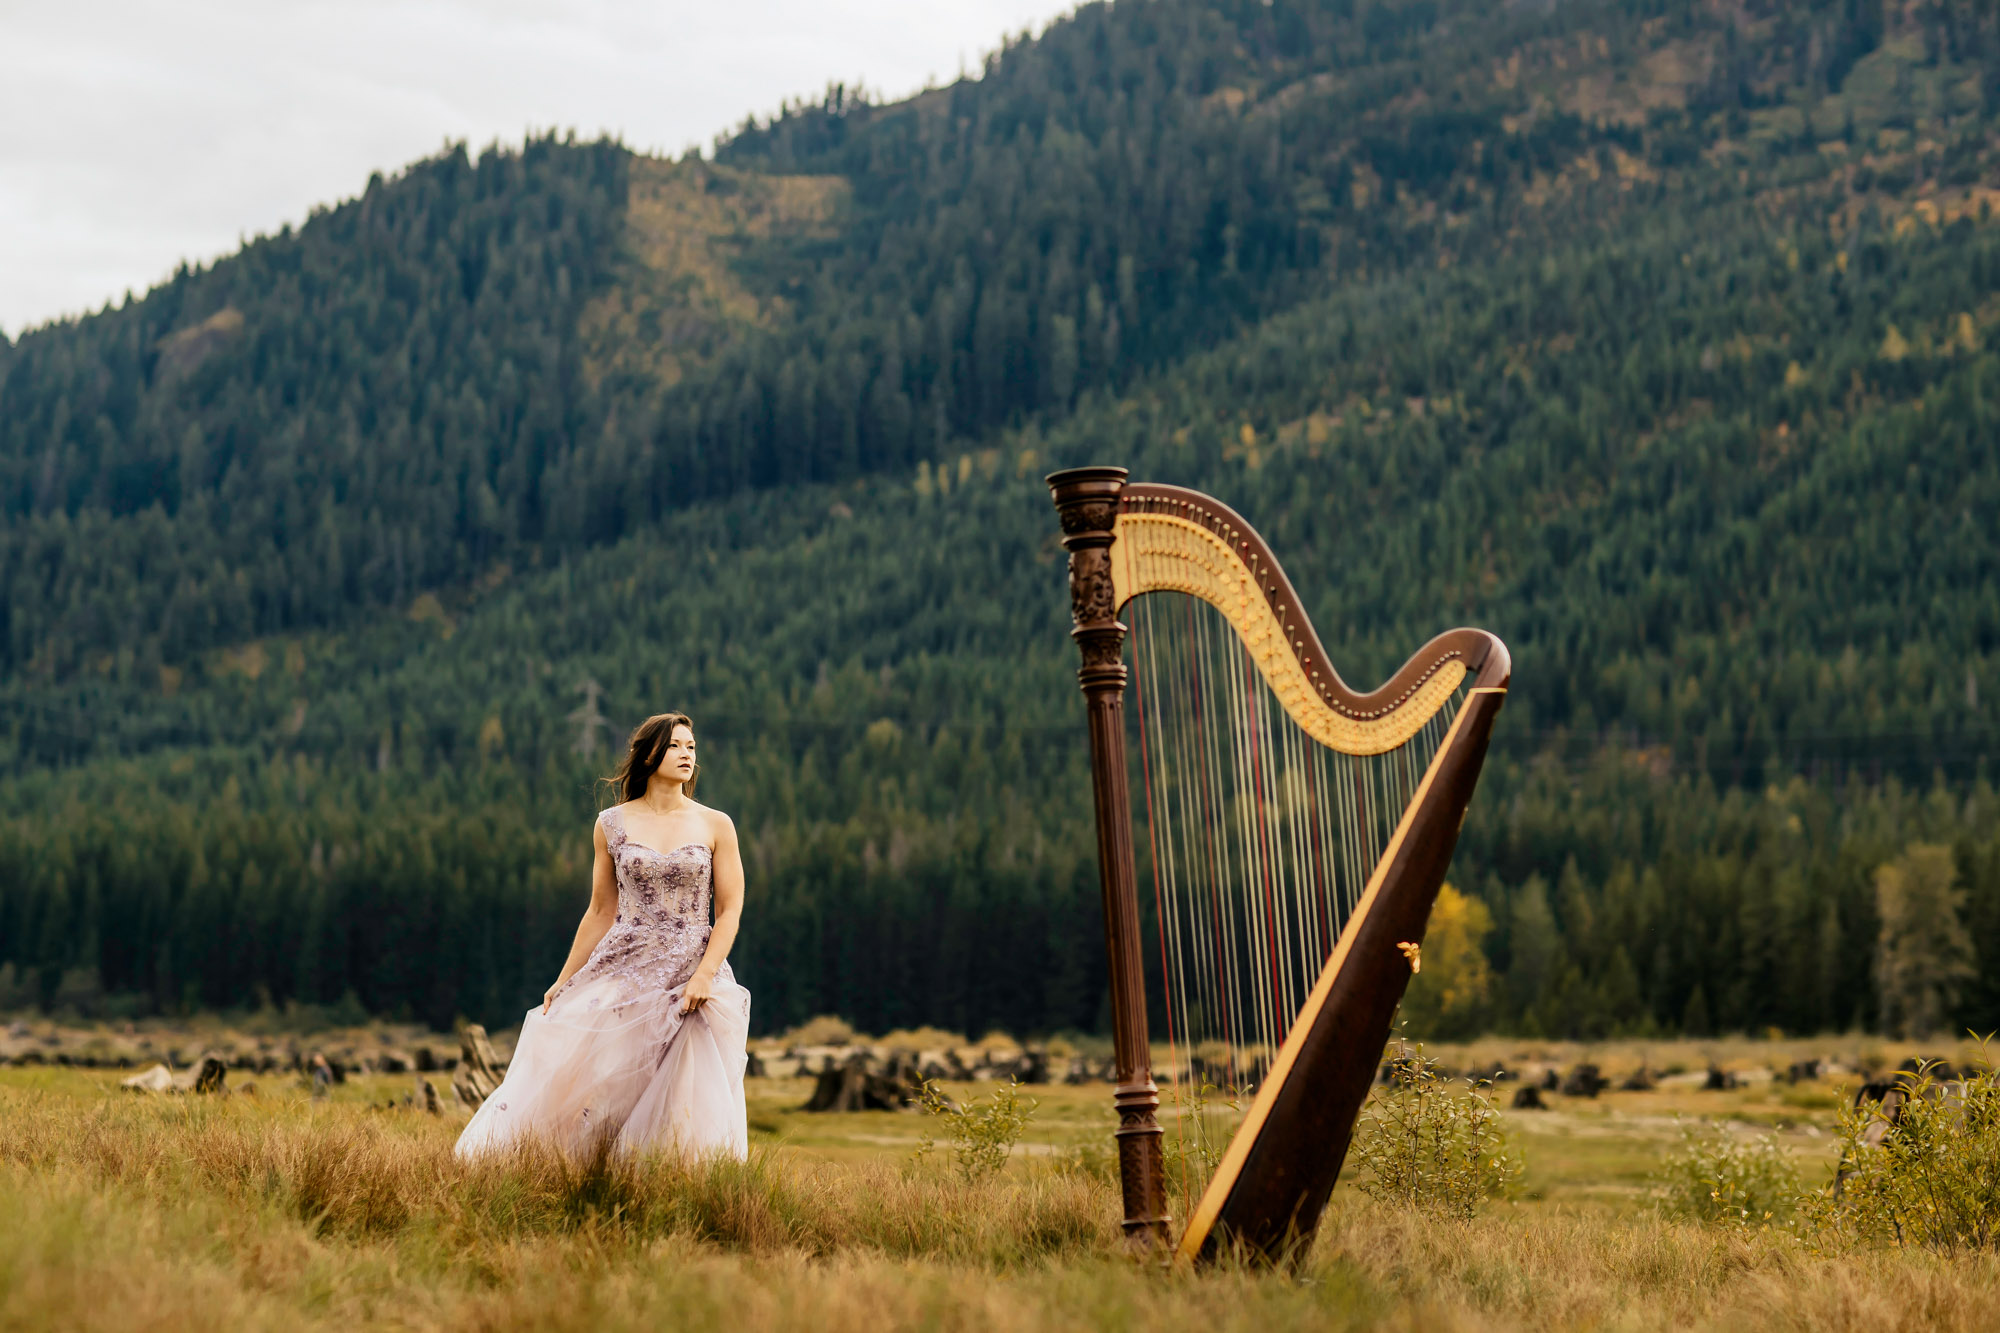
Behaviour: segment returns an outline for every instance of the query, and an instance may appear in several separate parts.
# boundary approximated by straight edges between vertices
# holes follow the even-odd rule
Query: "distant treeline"
[[[0,824],[0,926],[13,992],[0,1001],[107,1014],[298,1004],[407,1016],[444,1027],[460,1016],[509,1025],[552,979],[588,894],[588,797],[581,772],[533,778],[501,765],[479,773],[346,784],[284,760],[175,801],[158,788],[136,795],[138,771],[99,769],[125,785]],[[1895,1023],[1878,981],[1884,949],[1915,929],[1917,942],[1944,940],[1917,988],[1937,982],[1943,1028],[2000,1028],[2000,797],[1982,781],[1969,793],[1793,783],[1763,792],[1720,792],[1702,779],[1654,776],[1641,756],[1610,751],[1586,773],[1499,767],[1469,821],[1456,879],[1484,905],[1492,926],[1478,940],[1488,972],[1444,1011],[1421,1010],[1418,1034],[1462,1036],[1490,1028],[1570,1037],[1780,1030],[1797,1033]],[[931,818],[917,810],[872,810],[839,822],[766,822],[744,830],[751,892],[734,968],[753,993],[756,1028],[771,1032],[831,1011],[875,1032],[928,1023],[971,1032],[1103,1031],[1108,1021],[1094,854],[1073,818],[1058,841],[1017,805],[1006,818]],[[1917,927],[1883,927],[1879,873],[1915,843],[1946,848],[1951,877]],[[864,743],[843,776],[863,781],[883,756]],[[161,785],[205,789],[219,774],[195,770]],[[724,806],[758,809],[749,794]]]

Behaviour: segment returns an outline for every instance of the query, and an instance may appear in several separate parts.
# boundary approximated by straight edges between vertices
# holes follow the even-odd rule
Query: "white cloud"
[[[178,0],[111,0],[39,5],[0,0],[0,326],[9,332],[90,309],[161,281],[181,259],[205,260],[361,189],[372,170],[392,171],[456,138],[478,146],[550,127],[619,134],[634,148],[675,154],[791,97],[856,79],[893,97],[957,77],[1009,33],[1040,26],[1071,5],[1050,0],[853,0],[837,5],[778,0],[722,5],[605,0],[552,5],[513,0]]]

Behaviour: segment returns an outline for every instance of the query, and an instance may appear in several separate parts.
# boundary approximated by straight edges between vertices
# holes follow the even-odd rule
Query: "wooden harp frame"
[[[1129,599],[1149,591],[1174,590],[1207,600],[1229,620],[1287,713],[1317,742],[1351,754],[1380,754],[1404,743],[1469,676],[1471,686],[1397,825],[1175,1248],[1179,1261],[1202,1261],[1236,1249],[1276,1262],[1310,1237],[1338,1176],[1412,966],[1400,943],[1420,941],[1456,842],[1511,675],[1511,655],[1497,636],[1465,627],[1438,635],[1374,692],[1356,693],[1336,673],[1293,588],[1262,538],[1235,511],[1195,490],[1128,482],[1125,468],[1090,466],[1048,476],[1066,547],[1080,686],[1086,698],[1116,1060],[1114,1099],[1126,1244],[1138,1253],[1157,1253],[1170,1243],[1158,1094],[1151,1069],[1124,721],[1126,627],[1117,616]]]

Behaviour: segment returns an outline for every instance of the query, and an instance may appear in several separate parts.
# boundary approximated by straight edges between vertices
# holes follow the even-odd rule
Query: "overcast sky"
[[[182,259],[208,260],[234,249],[241,239],[304,218],[311,206],[357,195],[372,170],[393,171],[453,139],[518,142],[528,129],[574,128],[583,136],[613,131],[635,148],[675,154],[789,98],[842,79],[897,97],[973,69],[1005,34],[1040,26],[1074,5],[1050,0],[739,0],[699,4],[676,0],[114,0],[0,0],[0,328],[9,334],[155,285]]]

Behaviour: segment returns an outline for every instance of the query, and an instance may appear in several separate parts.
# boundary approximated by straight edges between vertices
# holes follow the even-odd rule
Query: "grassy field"
[[[1441,1223],[1375,1204],[1344,1182],[1314,1248],[1297,1272],[1161,1273],[1119,1256],[1116,1192],[1103,1173],[1110,1098],[1102,1086],[1034,1088],[1040,1107],[1005,1173],[978,1186],[960,1184],[946,1163],[911,1159],[930,1122],[918,1114],[802,1115],[805,1080],[751,1080],[752,1157],[748,1165],[694,1169],[537,1159],[463,1170],[449,1156],[457,1121],[384,1106],[410,1092],[409,1076],[356,1077],[316,1104],[292,1078],[260,1078],[257,1096],[149,1097],[119,1092],[116,1072],[53,1068],[0,1070],[0,1328],[270,1328],[275,1327],[853,1329],[931,1328],[1673,1328],[1992,1328],[2000,1265],[1992,1256],[1948,1260],[1911,1250],[1817,1253],[1782,1232],[1735,1232],[1662,1219],[1648,1205],[1647,1180],[1689,1116],[1778,1138],[1815,1180],[1831,1162],[1840,1087],[1762,1077],[1804,1053],[1892,1061],[1899,1050],[1737,1042],[1578,1049],[1502,1043],[1433,1051],[1450,1062],[1595,1059],[1615,1076],[1642,1062],[1669,1080],[1653,1091],[1551,1099],[1552,1110],[1506,1114],[1526,1167],[1517,1197],[1465,1224]],[[1738,1090],[1706,1093],[1689,1077],[1716,1061],[1756,1078]]]

